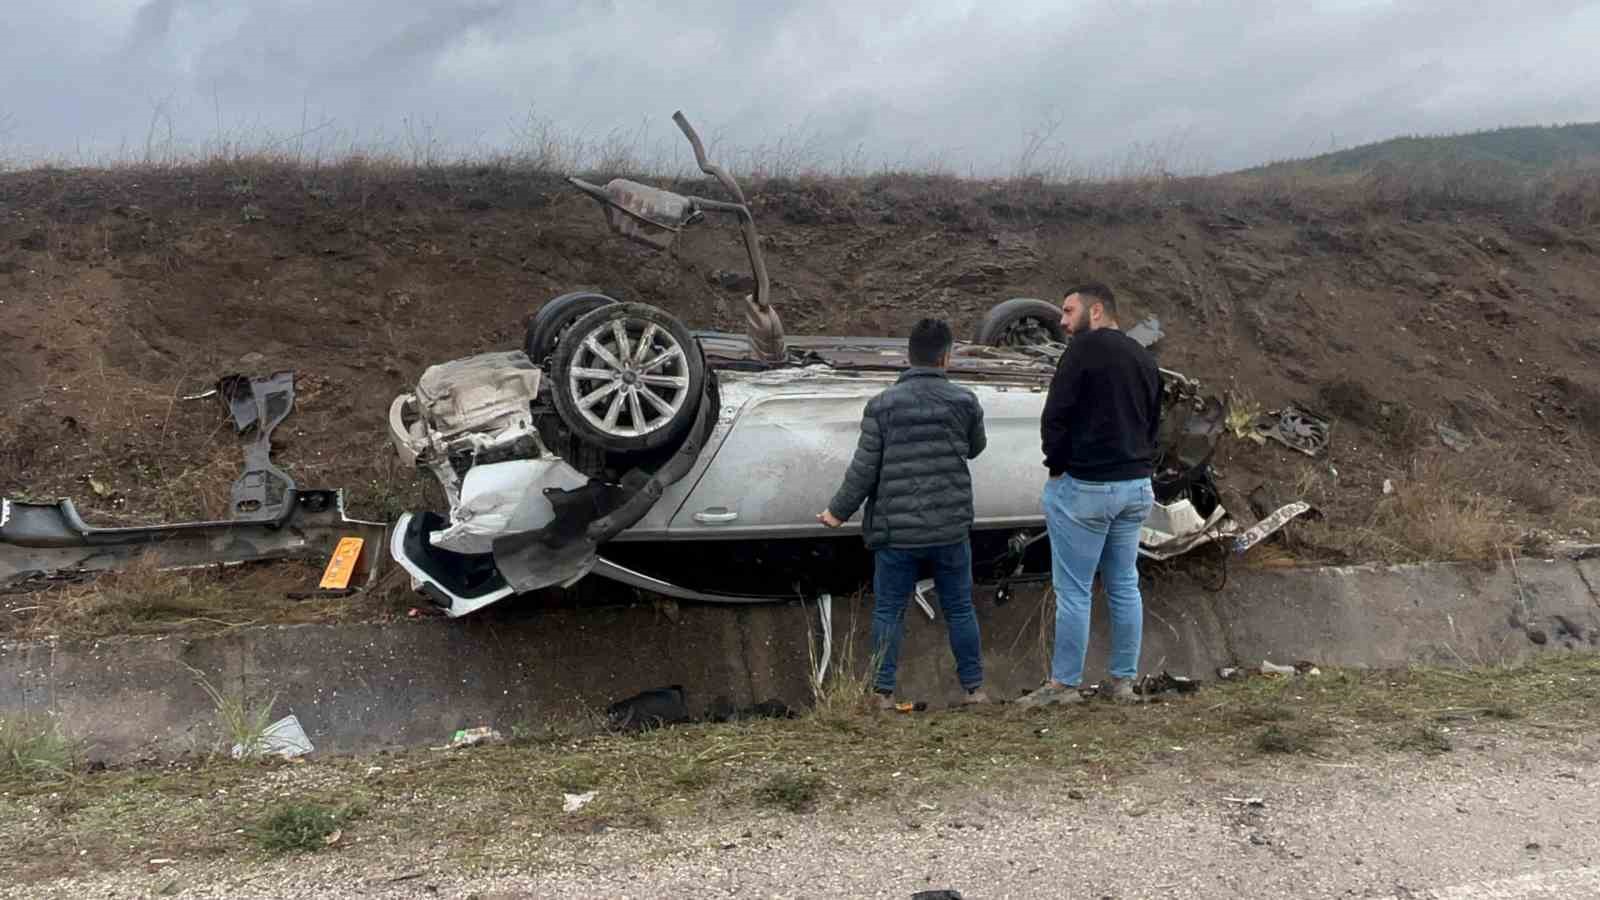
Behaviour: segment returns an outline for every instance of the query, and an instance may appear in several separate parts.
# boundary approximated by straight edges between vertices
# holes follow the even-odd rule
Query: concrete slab
[[[321,753],[445,743],[455,729],[489,724],[507,732],[601,711],[610,703],[644,689],[682,684],[693,713],[703,712],[719,696],[740,705],[776,698],[797,706],[809,701],[810,635],[821,633],[814,606],[665,607],[644,604],[542,611],[454,621],[426,620],[383,625],[255,627],[212,636],[122,638],[96,641],[0,644],[0,714],[31,710],[53,712],[70,733],[91,737],[94,755],[108,760],[167,755],[211,747],[221,740],[212,702],[187,667],[193,666],[223,692],[277,697],[276,715],[295,714]],[[1591,586],[1600,584],[1600,561],[1525,561],[1515,567],[1459,564],[1234,572],[1218,593],[1180,576],[1148,580],[1141,670],[1211,678],[1219,665],[1308,660],[1327,666],[1396,667],[1416,663],[1451,665],[1511,662],[1532,654],[1600,648],[1600,607]],[[1038,684],[1047,672],[1054,598],[1041,586],[998,606],[987,592],[976,597],[990,693],[1010,698]],[[909,608],[900,667],[900,696],[939,706],[960,698],[944,624]],[[869,656],[871,602],[840,598],[834,606],[835,664],[864,669]],[[1103,599],[1095,598],[1087,679],[1102,679],[1109,635]]]

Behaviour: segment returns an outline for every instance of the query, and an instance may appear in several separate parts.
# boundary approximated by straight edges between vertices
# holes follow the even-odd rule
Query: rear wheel
[[[590,312],[569,325],[555,351],[552,366],[552,396],[564,423],[584,442],[612,452],[647,451],[669,446],[680,440],[694,420],[705,389],[705,363],[698,344],[680,320],[651,305],[613,303]]]
[[[542,366],[548,361],[558,345],[563,332],[579,318],[597,309],[618,303],[616,299],[600,293],[580,291],[560,296],[544,304],[528,323],[525,334],[524,351],[535,365]]]
[[[976,343],[999,347],[1022,347],[1067,342],[1067,336],[1060,323],[1062,312],[1057,306],[1042,300],[1030,298],[1014,298],[995,305],[980,324],[976,338]]]

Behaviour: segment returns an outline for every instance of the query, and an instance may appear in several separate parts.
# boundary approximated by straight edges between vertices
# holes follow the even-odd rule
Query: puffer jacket
[[[836,518],[847,521],[865,501],[862,536],[870,549],[942,546],[967,539],[974,517],[972,487],[967,461],[976,458],[986,446],[982,408],[974,392],[951,382],[940,368],[913,367],[905,371],[894,385],[874,397],[865,407],[857,449],[842,485],[828,507]]]

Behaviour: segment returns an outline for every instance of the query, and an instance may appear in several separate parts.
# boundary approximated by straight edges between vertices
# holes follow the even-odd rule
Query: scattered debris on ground
[[[290,715],[269,725],[249,748],[237,742],[230,750],[233,759],[241,759],[247,756],[275,755],[287,759],[294,759],[314,752],[314,746],[305,732],[296,716]]]

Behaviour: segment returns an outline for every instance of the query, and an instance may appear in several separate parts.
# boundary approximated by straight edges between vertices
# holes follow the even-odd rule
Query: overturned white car
[[[739,215],[756,280],[745,335],[691,330],[665,311],[592,293],[573,293],[546,303],[530,321],[523,347],[435,365],[391,405],[389,421],[394,446],[405,461],[431,471],[444,488],[450,512],[405,514],[394,529],[389,550],[418,589],[454,617],[509,596],[601,576],[664,595],[702,601],[755,602],[854,590],[870,579],[871,563],[855,520],[834,531],[814,519],[837,488],[854,452],[863,406],[908,367],[905,339],[785,336],[768,300],[768,283],[753,222],[737,184],[707,159],[682,114],[675,116],[704,171],[718,178],[734,202],[684,197],[618,178],[603,187],[569,179],[600,202],[614,231],[661,249],[707,211]],[[975,497],[974,574],[979,583],[1002,585],[1048,578],[1049,561],[1040,496],[1046,473],[1041,461],[1039,420],[1048,384],[1065,345],[1055,304],[1020,297],[996,305],[972,342],[957,342],[949,377],[975,391],[984,406],[989,448],[971,464]],[[1156,506],[1141,538],[1146,556],[1167,557],[1237,531],[1216,498],[1207,464],[1223,427],[1223,405],[1181,374],[1163,370],[1166,392]]]

